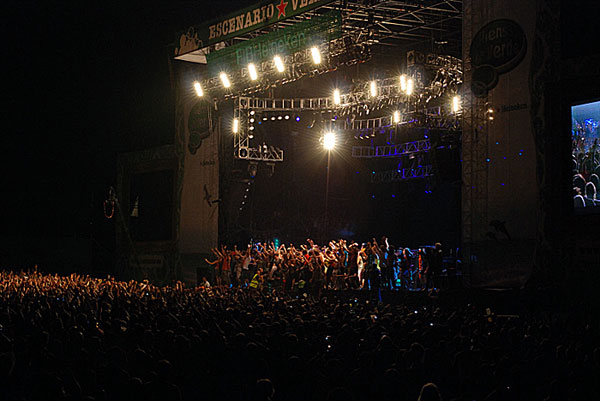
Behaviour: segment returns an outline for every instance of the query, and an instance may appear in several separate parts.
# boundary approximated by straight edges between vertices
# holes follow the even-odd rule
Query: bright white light
[[[453,96],[452,101],[452,110],[455,114],[456,113],[460,110],[460,97],[458,96]]]
[[[273,121],[277,118],[274,116],[272,116],[271,119]]]
[[[321,56],[318,47],[312,47],[311,49],[311,53],[314,64],[320,64],[321,62]]]
[[[248,70],[250,78],[253,81],[257,79],[258,77],[255,65],[253,63],[249,63],[248,66]]]
[[[393,122],[394,124],[398,124],[400,121],[400,112],[398,111],[394,111],[393,116]]]
[[[285,115],[284,119],[285,118],[287,120],[290,118],[289,115]]]
[[[199,82],[195,81],[197,82],[194,82],[194,88],[198,97],[202,97],[203,95],[203,91],[201,86]]]
[[[249,122],[250,120],[250,123],[254,123],[255,121],[255,119],[254,118],[250,118]]]
[[[281,115],[277,117],[278,120],[282,120],[283,117]]]
[[[406,92],[407,95],[412,95],[414,87],[414,83],[413,79],[408,79],[407,83]]]
[[[236,118],[234,118],[232,128],[233,133],[235,133],[237,134],[239,130],[239,120]]]
[[[336,141],[336,137],[334,133],[333,132],[329,132],[324,135],[323,144],[324,148],[329,151],[331,150],[335,147]]]
[[[231,84],[227,75],[225,72],[221,72],[220,74],[220,78],[224,87],[227,88],[228,88],[232,85]]]
[[[400,77],[400,87],[402,92],[406,92],[407,84],[406,75],[404,74],[403,73]]]
[[[275,65],[278,72],[284,72],[284,65],[282,60],[280,56],[275,56],[273,60]]]
[[[377,88],[376,83],[375,81],[371,81],[370,84],[370,93],[371,97],[373,97],[377,96]]]
[[[335,105],[337,105],[341,104],[341,98],[340,91],[337,89],[335,89],[333,93],[333,100]]]
[[[254,115],[255,113],[254,109],[253,111],[252,109],[250,112],[250,115]]]

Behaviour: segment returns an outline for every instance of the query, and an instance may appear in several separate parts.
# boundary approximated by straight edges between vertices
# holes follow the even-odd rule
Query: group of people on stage
[[[383,237],[379,243],[374,237],[370,242],[361,244],[348,242],[343,239],[330,241],[326,246],[319,246],[310,239],[298,247],[291,244],[276,247],[274,243],[250,243],[246,249],[229,249],[224,244],[219,249],[213,248],[215,259],[205,261],[214,267],[216,285],[277,289],[286,292],[305,289],[317,294],[323,289],[415,289],[431,289],[439,287],[439,278],[443,268],[443,251],[440,243],[415,250],[392,246],[387,238]],[[208,284],[204,278],[203,283]]]

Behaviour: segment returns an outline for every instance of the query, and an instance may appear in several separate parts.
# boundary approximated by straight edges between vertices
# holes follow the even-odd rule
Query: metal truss
[[[431,144],[429,140],[421,140],[419,141],[410,142],[399,144],[373,147],[367,146],[353,146],[352,151],[352,157],[359,158],[376,158],[395,157],[408,154],[420,152],[425,152],[431,150]]]
[[[236,159],[253,161],[274,162],[282,162],[284,159],[284,150],[270,146],[264,143],[252,146],[251,141],[252,137],[252,132],[247,124],[241,124],[242,116],[247,122],[249,115],[249,109],[240,109],[238,100],[234,109],[234,118],[239,121],[238,132],[233,134],[234,144],[234,156]]]
[[[292,112],[309,111],[333,111],[334,108],[333,99],[325,97],[313,98],[268,98],[246,97],[239,97],[236,102],[236,109],[251,111],[249,110],[260,111],[288,111]]]
[[[278,162],[283,161],[283,150],[274,148],[273,146],[260,146],[256,148],[242,146],[238,146],[236,154],[236,158],[239,159],[253,161]]]
[[[485,260],[479,259],[481,249],[479,248],[484,241],[488,226],[488,165],[486,161],[488,148],[488,124],[482,110],[486,109],[487,98],[476,98],[471,90],[471,78],[472,70],[468,50],[464,48],[465,73],[462,145],[462,226],[463,258],[471,263],[480,265],[472,271],[479,271],[484,268]],[[481,14],[483,7],[479,7],[479,11],[473,10],[473,1],[465,1],[463,29],[465,43],[470,43],[483,18]],[[471,269],[465,269],[464,272],[466,284],[473,284],[474,278],[471,274]]]
[[[428,177],[433,176],[432,169],[433,171],[432,165],[426,165],[421,167],[413,168],[407,168],[400,170],[391,170],[379,172],[372,174],[371,179],[371,183],[385,183],[401,181],[420,178],[424,178]]]

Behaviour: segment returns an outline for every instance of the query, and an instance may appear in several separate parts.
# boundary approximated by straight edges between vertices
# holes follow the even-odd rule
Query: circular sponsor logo
[[[516,22],[506,19],[498,19],[487,24],[478,31],[471,44],[470,53],[472,64],[475,68],[486,65],[494,67],[497,74],[505,73],[516,67],[525,56],[527,45],[526,37],[522,29]]]

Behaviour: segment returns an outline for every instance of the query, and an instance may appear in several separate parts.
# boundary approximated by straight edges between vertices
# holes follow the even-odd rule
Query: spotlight
[[[271,119],[273,121],[277,118],[274,116],[272,116]]]
[[[249,129],[251,131],[255,130],[254,129],[254,126],[250,126]]]
[[[299,122],[301,118],[299,117],[301,116],[296,116],[295,119],[298,123]]]
[[[333,100],[335,105],[337,105],[341,104],[341,98],[339,89],[335,89],[333,93]]]
[[[236,118],[234,118],[233,123],[232,129],[233,133],[237,134],[239,130],[239,120]]]
[[[277,71],[281,73],[284,72],[284,65],[282,60],[280,56],[274,56],[273,60]]]
[[[321,62],[321,56],[318,47],[312,47],[311,50],[312,57],[314,64],[320,64]]]
[[[255,115],[255,111],[253,110],[251,110],[250,113],[250,115]]]
[[[248,136],[249,139],[253,139],[255,137],[251,134],[249,135]]]
[[[262,119],[263,121],[267,121],[269,119],[267,117],[263,117]]]
[[[400,121],[400,112],[398,111],[394,111],[393,114],[393,122],[394,124],[398,124]]]
[[[454,96],[452,99],[452,112],[457,113],[460,109],[460,97],[458,96]]]
[[[403,74],[400,77],[400,87],[402,92],[406,92],[407,87],[406,76],[407,75]]]
[[[408,95],[412,95],[414,87],[414,83],[413,79],[409,79],[407,82],[406,93]]]
[[[334,133],[333,132],[329,132],[324,135],[323,142],[323,146],[326,150],[330,151],[330,150],[334,149],[336,142],[336,137]]]
[[[377,96],[377,88],[376,83],[375,81],[371,81],[370,84],[370,96],[373,97]]]
[[[249,63],[248,66],[248,70],[250,78],[253,81],[257,79],[258,77],[255,65],[253,63]]]
[[[220,75],[219,75],[223,85],[225,88],[229,88],[231,85],[231,84],[227,75],[225,72],[221,72]]]
[[[254,123],[255,121],[255,119],[254,118],[250,118],[249,122],[250,120],[250,123]]]
[[[283,117],[280,115],[276,118],[279,120],[282,120]]]
[[[287,120],[290,118],[289,115],[285,115],[284,119],[285,118]]]
[[[201,86],[199,82],[195,81],[197,82],[194,82],[194,88],[198,97],[202,97],[203,95],[203,91]]]

